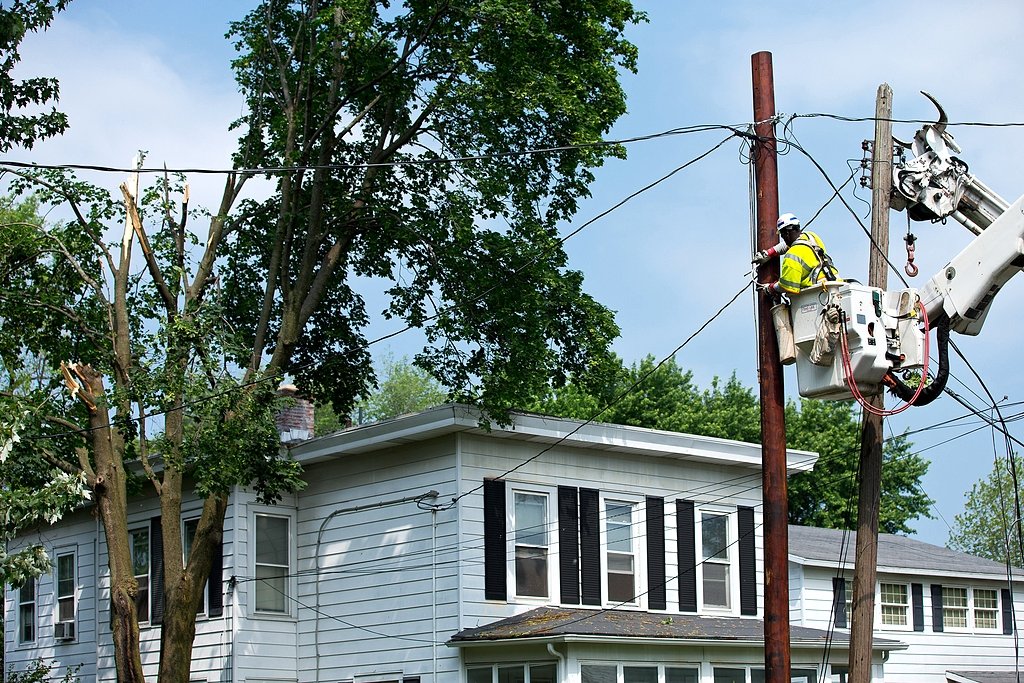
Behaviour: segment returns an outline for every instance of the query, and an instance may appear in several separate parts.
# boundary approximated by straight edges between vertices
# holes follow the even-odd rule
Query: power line
[[[630,144],[675,136],[721,130],[728,130],[732,135],[743,135],[740,125],[720,124],[708,124],[680,127],[660,132],[619,139],[500,152],[452,157],[424,157],[387,162],[254,167],[220,168],[184,167],[180,168],[146,167],[135,168],[73,163],[55,164],[41,164],[9,160],[0,160],[0,167],[28,170],[77,170],[110,173],[173,174],[250,175],[270,175],[314,170],[360,170],[372,168],[386,168],[451,164],[460,164],[470,162],[499,160],[517,157],[553,154],[569,151]]]
[[[706,157],[723,146],[734,135],[732,134],[701,154],[633,193],[564,236],[560,237],[554,244],[561,245],[584,230],[643,193]],[[280,381],[281,375],[269,375],[233,386],[219,392],[212,393],[200,398],[185,402],[180,406],[146,413],[130,419],[141,422],[146,419],[166,415],[172,412],[186,410],[193,406],[270,381]],[[494,285],[470,299],[453,303],[422,319],[421,324],[435,320],[445,313],[465,305],[477,302],[495,290],[500,285]],[[84,434],[105,429],[114,425],[113,421],[104,425],[30,437],[25,441],[42,441]],[[419,325],[409,324],[402,328],[376,338],[360,346],[341,352],[342,356],[362,351],[374,345],[418,328]],[[546,249],[511,272],[510,276],[515,277],[550,254],[550,249]],[[315,363],[310,363],[289,368],[289,372],[298,372],[312,367]]]

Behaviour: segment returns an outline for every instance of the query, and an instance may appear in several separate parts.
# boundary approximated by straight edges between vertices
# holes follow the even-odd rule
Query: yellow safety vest
[[[779,287],[788,294],[795,294],[804,289],[812,286],[823,279],[836,280],[838,276],[825,250],[824,243],[816,233],[805,230],[796,240],[783,257],[781,264]]]

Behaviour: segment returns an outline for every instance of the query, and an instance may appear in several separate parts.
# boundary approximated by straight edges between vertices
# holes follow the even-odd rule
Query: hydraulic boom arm
[[[977,236],[920,290],[921,300],[930,316],[947,315],[952,330],[969,335],[976,335],[980,332],[992,300],[1006,282],[1024,267],[1024,197],[1010,204],[968,172],[967,164],[954,155],[961,150],[946,129],[948,120],[943,109],[930,94],[922,93],[934,103],[939,113],[938,122],[922,126],[910,144],[896,139],[897,144],[914,152],[911,161],[894,166],[892,207],[898,210],[905,209],[912,219],[938,221],[950,216]]]

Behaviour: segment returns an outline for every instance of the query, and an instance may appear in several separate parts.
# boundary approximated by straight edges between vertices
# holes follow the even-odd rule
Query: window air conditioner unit
[[[75,622],[59,622],[54,625],[54,638],[57,640],[73,640],[75,637]]]

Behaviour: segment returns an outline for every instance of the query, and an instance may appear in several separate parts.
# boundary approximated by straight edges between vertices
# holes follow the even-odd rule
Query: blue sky
[[[935,111],[917,91],[928,90],[943,103],[952,122],[1024,122],[1024,96],[1016,85],[1020,63],[1014,47],[1024,25],[1024,3],[994,0],[973,4],[950,0],[858,3],[638,0],[651,20],[628,31],[640,51],[639,73],[623,75],[629,109],[609,137],[625,138],[702,124],[744,125],[752,119],[750,57],[763,49],[773,54],[777,112],[794,118],[788,130],[838,185],[845,181],[861,157],[861,140],[873,138],[873,125],[805,115],[823,113],[855,117],[872,117],[876,90],[883,81],[893,87],[896,119],[929,119]],[[254,2],[237,0],[156,2],[75,0],[45,36],[31,40],[23,51],[22,75],[57,75],[62,82],[62,107],[72,118],[68,135],[10,156],[16,160],[126,166],[137,149],[147,150],[150,165],[226,168],[235,138],[226,127],[242,110],[228,63],[234,52],[224,37],[228,20],[241,18]],[[614,347],[626,361],[667,355],[733,297],[746,281],[751,250],[748,181],[743,145],[735,137],[705,159],[633,199],[566,242],[571,266],[584,272],[589,292],[616,312],[623,334]],[[912,439],[933,465],[923,484],[942,518],[915,523],[921,539],[942,544],[970,485],[990,471],[996,451],[988,429],[957,439],[978,422],[952,422],[966,411],[947,397],[927,407],[910,410],[887,423],[894,432],[937,425]],[[609,161],[567,232],[718,144],[728,133],[720,130],[629,144],[627,161]],[[1024,278],[1017,278],[998,296],[980,337],[955,339],[997,400],[1024,401],[1016,317],[1024,297]],[[704,385],[735,372],[747,386],[757,386],[752,296],[745,294],[676,357]],[[1024,192],[1024,127],[955,126],[950,128],[974,174],[1010,201]],[[868,241],[851,212],[836,200],[813,222],[843,273],[866,282]],[[779,159],[780,208],[808,219],[830,198],[832,190],[806,157],[794,149]],[[946,225],[914,225],[921,285],[966,243],[970,235],[954,221]],[[959,359],[953,358],[951,387],[981,405],[979,383]],[[890,260],[900,268],[904,262],[905,216],[892,213]],[[868,226],[869,193],[850,185],[842,196]],[[209,177],[192,177],[194,202],[214,204],[218,187]],[[401,356],[415,351],[415,341],[399,339],[380,351]],[[917,126],[896,123],[896,135],[910,139]],[[787,369],[787,395],[795,395],[796,376]],[[113,190],[122,178],[108,175],[101,180]],[[390,332],[395,326],[380,324],[370,334]]]

